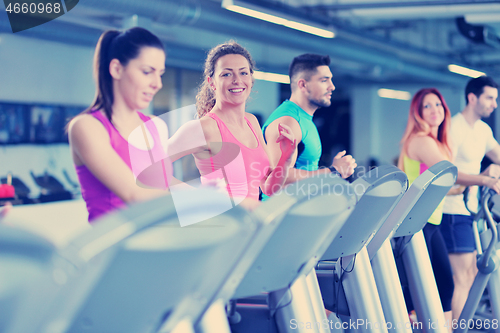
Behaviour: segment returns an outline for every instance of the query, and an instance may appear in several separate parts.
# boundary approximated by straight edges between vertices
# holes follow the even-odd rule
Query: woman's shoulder
[[[435,139],[428,135],[422,134],[418,134],[410,138],[408,146],[408,156],[413,159],[417,156],[422,152],[428,151],[430,150],[439,149],[438,143]]]
[[[257,117],[253,114],[248,112],[245,112],[245,117],[251,121],[257,121]]]
[[[257,118],[254,114],[246,112],[245,111],[245,116],[250,122],[256,131],[260,129],[260,125]]]
[[[95,117],[90,113],[85,113],[79,115],[75,117],[69,122],[68,128],[68,132],[71,136],[72,133],[77,134],[83,132],[87,132],[98,133],[102,130],[105,131],[103,124]]]
[[[423,133],[419,133],[410,138],[409,143],[409,147],[418,147],[423,148],[432,147],[436,147],[439,145],[438,144],[437,140],[430,136]]]
[[[97,121],[93,115],[89,113],[86,113],[78,115],[71,119],[68,126],[70,131],[74,128],[77,127],[85,126],[90,124],[91,125],[96,121]]]
[[[422,133],[418,133],[410,140],[413,142],[428,144],[437,144],[437,140],[430,135],[428,134]]]
[[[197,122],[202,126],[204,133],[205,131],[205,135],[213,133],[220,133],[219,128],[217,122],[218,121],[207,114],[201,118],[193,121],[191,122]],[[191,125],[193,126],[196,124],[192,123]]]
[[[216,119],[214,118],[212,114],[208,113],[206,114],[200,118],[193,120],[195,121],[199,121],[202,125],[206,125],[211,126],[218,124],[217,123]]]
[[[199,119],[194,119],[189,121],[185,123],[177,130],[173,133],[172,138],[174,140],[184,140],[188,136],[196,136],[199,134],[203,134],[209,141],[216,132],[220,137],[218,126],[216,121],[212,118],[208,116],[204,116]]]

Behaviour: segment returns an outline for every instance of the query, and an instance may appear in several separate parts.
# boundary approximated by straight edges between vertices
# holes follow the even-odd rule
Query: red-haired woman
[[[401,142],[401,152],[398,165],[407,175],[411,183],[429,167],[443,160],[451,160],[452,155],[449,138],[451,115],[444,99],[438,90],[434,88],[425,88],[417,92],[412,99],[407,126]],[[449,260],[446,246],[439,228],[441,221],[443,209],[443,200],[429,219],[423,231],[442,304],[446,320],[450,325],[452,319],[451,304],[454,288],[453,274]]]

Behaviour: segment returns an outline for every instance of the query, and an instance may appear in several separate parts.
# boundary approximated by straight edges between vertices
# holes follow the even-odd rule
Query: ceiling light
[[[409,92],[382,88],[378,90],[378,93],[379,97],[392,99],[405,100],[409,100],[411,99],[411,95]]]
[[[407,6],[382,7],[364,8],[355,8],[347,10],[342,10],[337,13],[338,17],[352,16],[378,18],[403,17],[408,18],[413,17],[417,18],[426,15],[429,17],[452,17],[481,13],[485,13],[500,12],[500,4],[496,3],[487,3],[479,4],[479,3],[463,4],[429,5],[424,2],[413,1],[417,5]]]
[[[465,17],[466,22],[471,23],[485,23],[500,22],[500,13],[479,13],[475,14],[466,14]]]
[[[448,66],[448,70],[451,72],[462,75],[467,76],[474,78],[486,75],[485,73],[464,67],[452,64],[451,64],[449,65]]]
[[[262,80],[267,81],[288,84],[290,83],[289,76],[287,75],[273,73],[258,71],[254,71],[253,73],[253,77],[258,80]]]
[[[271,10],[262,8],[246,3],[234,0],[222,0],[222,7],[228,10],[252,17],[275,24],[285,26],[289,28],[326,38],[334,38],[335,34],[332,30],[309,22],[302,22],[298,19],[289,17],[281,13],[271,11]]]

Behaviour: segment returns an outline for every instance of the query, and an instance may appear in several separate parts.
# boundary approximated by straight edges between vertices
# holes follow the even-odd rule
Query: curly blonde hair
[[[238,54],[244,56],[248,61],[251,75],[255,69],[255,64],[249,52],[243,47],[231,39],[230,41],[218,45],[210,50],[207,56],[204,67],[204,79],[196,96],[196,105],[198,118],[202,117],[212,110],[215,105],[216,101],[214,92],[208,82],[208,77],[213,78],[216,64],[220,57],[230,54]]]

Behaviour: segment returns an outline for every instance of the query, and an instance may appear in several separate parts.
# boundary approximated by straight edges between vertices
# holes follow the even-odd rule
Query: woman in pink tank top
[[[136,27],[122,32],[112,30],[104,32],[97,45],[94,60],[94,71],[96,79],[96,98],[90,107],[72,120],[68,127],[70,146],[81,188],[83,197],[86,202],[90,222],[102,215],[136,201],[145,200],[165,194],[172,171],[171,163],[166,157],[166,141],[168,134],[166,124],[157,118],[151,119],[136,110],[147,108],[153,97],[162,87],[161,77],[165,70],[165,54],[163,45],[157,37],[143,28]],[[140,187],[138,183],[146,185],[155,189]]]
[[[245,103],[250,94],[253,84],[254,63],[248,51],[235,42],[229,42],[217,46],[210,51],[205,63],[205,79],[197,96],[197,108],[199,119],[186,123],[169,140],[169,154],[178,158],[192,153],[200,173],[202,183],[216,183],[227,191],[234,205],[246,199],[247,207],[253,207],[259,198],[259,187],[266,195],[271,195],[281,189],[287,176],[290,165],[290,158],[296,146],[292,131],[285,125],[280,125],[280,136],[278,140],[282,152],[280,160],[270,160],[260,126],[255,116],[245,112]]]

